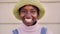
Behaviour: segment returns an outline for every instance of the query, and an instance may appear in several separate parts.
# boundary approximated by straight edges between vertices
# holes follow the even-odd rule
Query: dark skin
[[[20,10],[20,14],[19,14],[23,22],[26,26],[31,26],[36,22],[38,18],[37,9],[32,6],[28,6],[30,5],[24,7]]]

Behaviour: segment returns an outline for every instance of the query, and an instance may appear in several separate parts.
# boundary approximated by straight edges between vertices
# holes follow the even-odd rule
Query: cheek
[[[20,18],[23,18],[24,16],[24,14],[20,14]]]
[[[33,23],[32,24],[36,23],[34,22],[37,21],[37,14],[34,14],[33,17],[33,22],[32,20]]]
[[[36,20],[38,18],[37,14],[34,14],[33,16]]]

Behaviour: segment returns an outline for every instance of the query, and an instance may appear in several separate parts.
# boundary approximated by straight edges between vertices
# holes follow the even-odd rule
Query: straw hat
[[[39,0],[20,0],[15,6],[13,10],[13,13],[16,18],[20,20],[19,11],[18,13],[19,8],[20,8],[25,5],[30,4],[35,6],[39,8],[40,12],[39,10],[39,15],[38,19],[41,19],[43,16],[45,12],[45,11],[42,5]]]

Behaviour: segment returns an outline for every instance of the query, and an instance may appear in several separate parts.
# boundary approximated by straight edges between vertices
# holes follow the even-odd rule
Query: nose
[[[32,18],[32,17],[31,13],[27,13],[25,16],[25,18],[29,19]]]

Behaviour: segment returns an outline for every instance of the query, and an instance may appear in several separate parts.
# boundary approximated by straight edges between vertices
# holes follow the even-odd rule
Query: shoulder
[[[41,34],[46,34],[47,30],[47,28],[46,27],[42,27],[41,30]]]
[[[42,27],[41,28],[41,32],[44,33],[49,34],[53,34],[51,29],[50,29],[45,26],[44,26]]]
[[[45,33],[49,34],[53,34],[53,33],[51,29],[47,29],[47,32]]]
[[[20,30],[21,32],[21,28],[19,27],[17,28],[16,28],[12,30],[12,34],[17,34],[21,33]]]
[[[14,29],[12,32],[19,31],[16,29]]]
[[[14,34],[18,34],[18,30],[16,29],[12,31],[13,33]]]

